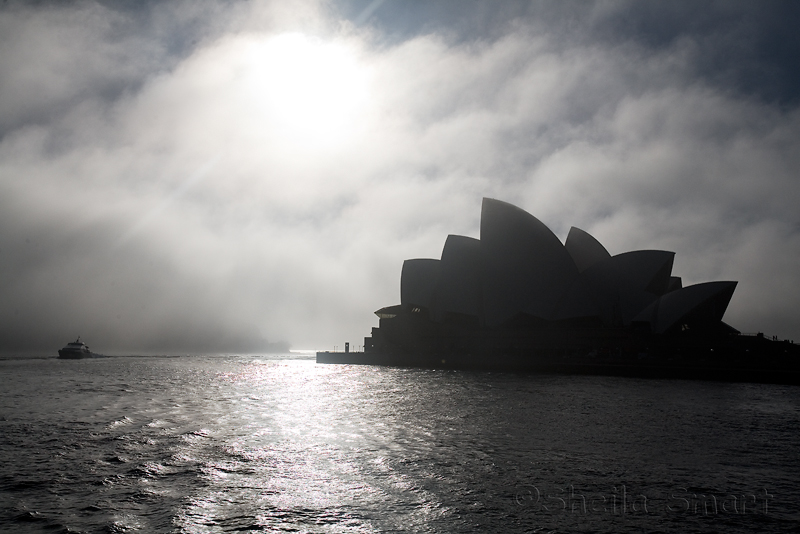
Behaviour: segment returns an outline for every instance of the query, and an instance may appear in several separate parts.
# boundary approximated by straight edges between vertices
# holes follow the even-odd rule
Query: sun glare
[[[280,35],[259,43],[248,50],[248,62],[251,66],[250,79],[257,94],[253,95],[267,114],[273,127],[277,127],[284,139],[311,146],[331,145],[349,138],[357,131],[360,113],[364,110],[368,95],[368,79],[366,69],[359,64],[355,53],[344,44],[327,42],[298,33]]]

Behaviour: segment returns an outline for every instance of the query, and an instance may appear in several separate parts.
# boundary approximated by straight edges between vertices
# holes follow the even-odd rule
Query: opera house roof
[[[732,281],[709,282],[683,287],[680,278],[672,275],[674,253],[660,250],[640,250],[611,255],[602,244],[586,231],[572,227],[564,243],[544,224],[531,214],[506,202],[483,198],[479,239],[456,235],[448,235],[440,259],[409,259],[404,262],[401,277],[401,306],[427,309],[431,322],[444,322],[460,317],[471,318],[484,327],[501,327],[516,321],[603,325],[609,327],[637,326],[658,335],[687,330],[708,331],[723,329],[734,331],[721,321],[737,283]]]

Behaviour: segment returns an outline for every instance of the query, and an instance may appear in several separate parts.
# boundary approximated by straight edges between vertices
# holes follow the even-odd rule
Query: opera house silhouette
[[[502,201],[483,198],[479,239],[456,235],[448,235],[440,259],[408,259],[402,266],[400,304],[378,309],[379,325],[364,342],[364,352],[318,352],[317,362],[585,373],[688,377],[796,382],[800,372],[798,347],[790,342],[764,338],[763,334],[745,335],[721,321],[736,287],[736,281],[713,281],[683,287],[681,278],[671,274],[675,253],[661,250],[638,250],[612,256],[599,241],[583,230],[572,227],[564,244],[548,227],[528,212]]]

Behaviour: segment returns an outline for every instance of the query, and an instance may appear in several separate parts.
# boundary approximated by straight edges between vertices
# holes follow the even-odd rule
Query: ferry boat
[[[88,345],[80,341],[80,336],[73,342],[71,342],[58,351],[59,358],[64,359],[71,359],[92,358],[97,356],[91,352]]]

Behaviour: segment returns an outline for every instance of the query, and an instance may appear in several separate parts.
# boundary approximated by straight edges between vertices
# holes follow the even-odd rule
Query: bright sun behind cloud
[[[356,54],[345,44],[325,41],[297,33],[286,33],[260,41],[255,41],[246,49],[247,81],[251,95],[260,109],[269,119],[273,128],[280,132],[284,141],[307,148],[330,148],[351,137],[357,130],[368,101],[368,70],[359,64]]]

